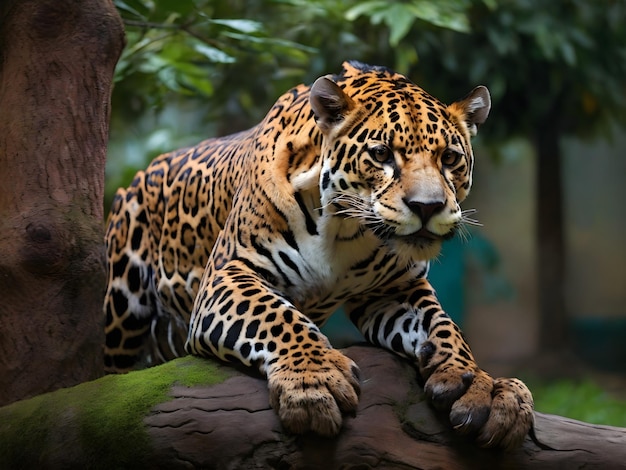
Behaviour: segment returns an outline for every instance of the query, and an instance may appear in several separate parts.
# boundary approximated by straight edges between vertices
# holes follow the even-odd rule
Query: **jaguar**
[[[164,362],[186,354],[217,358],[258,371],[267,378],[270,403],[287,432],[335,436],[340,432],[345,415],[355,414],[360,390],[358,366],[330,343],[319,327],[341,307],[368,342],[396,353],[414,364],[433,406],[447,415],[452,427],[481,446],[510,449],[519,446],[534,425],[533,398],[525,383],[513,378],[494,378],[478,366],[460,329],[443,310],[427,277],[430,260],[438,256],[442,244],[472,220],[459,206],[471,189],[474,158],[470,140],[489,115],[491,100],[487,88],[479,85],[463,98],[447,106],[402,75],[387,68],[345,61],[339,74],[320,77],[310,86],[300,85],[283,94],[260,123],[251,129],[159,156],[125,188],[117,191],[108,220],[105,238],[108,258],[108,281],[104,305],[106,372],[123,372]]]

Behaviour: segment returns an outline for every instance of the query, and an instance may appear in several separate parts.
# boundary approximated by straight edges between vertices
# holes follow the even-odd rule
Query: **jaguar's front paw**
[[[485,372],[479,369],[472,371],[464,371],[454,367],[443,366],[429,377],[425,386],[426,393],[438,409],[449,410],[450,421],[456,432],[473,437],[480,446],[487,447],[498,447],[510,450],[520,446],[531,427],[534,419],[532,394],[523,382],[517,379],[505,378],[493,379]]]
[[[327,349],[320,351],[319,355],[280,358],[273,366],[268,374],[268,382],[271,407],[276,410],[283,425],[288,431],[298,434],[312,431],[323,436],[334,436],[338,434],[342,424],[342,413],[355,414],[360,389],[358,368],[354,362],[336,350]]]
[[[496,378],[492,394],[491,410],[487,421],[480,430],[477,440],[483,447],[498,447],[510,450],[520,446],[529,432],[534,422],[534,406],[532,394],[523,382],[515,378]]]

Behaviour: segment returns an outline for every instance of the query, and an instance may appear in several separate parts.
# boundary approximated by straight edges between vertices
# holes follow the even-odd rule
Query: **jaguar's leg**
[[[151,287],[152,269],[149,262],[149,248],[147,218],[146,210],[137,203],[136,193],[118,189],[109,218],[105,241],[107,253],[107,284],[104,304],[105,326],[105,345],[104,350],[105,372],[124,372],[135,368],[140,360],[145,359],[148,333],[154,312],[154,298]]]
[[[332,436],[338,433],[342,422],[342,413],[352,413],[356,410],[359,390],[358,369],[352,361],[336,350],[332,349],[327,339],[314,324],[266,282],[241,262],[231,261],[215,272],[209,264],[202,281],[192,315],[186,348],[189,353],[200,355],[214,355],[224,360],[238,362],[248,366],[254,366],[267,375],[271,406],[276,410],[285,428],[294,433],[312,431],[322,435]]]
[[[436,408],[447,411],[452,425],[459,433],[471,435],[481,446],[511,448],[520,444],[528,433],[534,420],[532,395],[526,386],[517,379],[494,379],[478,367],[460,330],[442,310],[427,279],[418,279],[409,287],[388,286],[387,292],[377,292],[376,297],[347,306],[351,319],[363,333],[368,341],[389,349],[416,362],[425,383],[425,391]]]

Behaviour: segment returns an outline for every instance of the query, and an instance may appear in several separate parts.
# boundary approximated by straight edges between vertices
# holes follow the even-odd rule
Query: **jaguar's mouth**
[[[386,244],[399,256],[400,262],[405,262],[407,266],[416,261],[427,261],[437,257],[441,249],[442,241],[452,236],[452,232],[443,235],[439,235],[424,228],[412,233],[404,235],[394,234],[387,238]]]
[[[442,235],[437,234],[423,227],[417,231],[410,234],[404,235],[394,235],[394,239],[395,238],[405,243],[413,245],[422,246],[433,242],[434,241],[439,241],[446,240],[453,237],[454,231],[452,230]]]

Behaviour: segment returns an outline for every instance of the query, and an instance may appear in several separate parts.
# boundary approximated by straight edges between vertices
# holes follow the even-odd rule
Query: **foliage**
[[[243,109],[271,93],[269,104],[286,86],[337,69],[342,59],[353,58],[386,64],[438,88],[464,91],[468,83],[487,82],[497,103],[503,101],[525,112],[506,114],[520,117],[506,126],[517,129],[524,117],[544,114],[557,105],[571,111],[562,114],[578,122],[604,114],[621,115],[626,104],[626,31],[621,27],[626,14],[626,5],[621,0],[605,0],[595,3],[584,0],[557,0],[547,3],[540,0],[448,0],[432,2],[426,0],[394,1],[262,0],[219,2],[212,0],[115,0],[127,27],[128,45],[117,69],[117,81],[134,89],[146,102],[153,104],[174,93],[182,95],[211,97],[219,103],[231,94],[242,94]],[[566,128],[586,127],[572,124]]]
[[[601,129],[608,129],[607,120],[626,121],[626,31],[622,26],[626,16],[626,4],[619,0],[592,2],[585,0],[556,0],[549,2],[538,0],[508,0],[492,6],[475,0],[469,12],[471,35],[464,35],[447,31],[421,33],[416,32],[407,38],[413,41],[422,40],[418,48],[421,61],[412,71],[415,77],[433,84],[434,91],[457,89],[460,93],[468,83],[486,83],[492,93],[494,113],[502,118],[490,121],[487,131],[490,137],[508,138],[514,135],[531,135],[534,130],[556,120],[558,132],[589,135]]]
[[[330,0],[260,0],[221,2],[213,0],[114,0],[126,24],[128,44],[116,70],[120,108],[129,111],[142,112],[151,106],[159,106],[174,96],[189,96],[210,98],[214,116],[222,112],[247,113],[256,108],[264,109],[285,89],[303,80],[312,80],[319,75],[338,69],[340,63],[347,58],[367,58],[375,49],[395,47],[416,21],[440,27],[466,31],[468,0],[447,0],[436,3],[423,0],[384,2],[377,1],[363,2],[352,0],[337,2]],[[367,19],[375,24],[383,23],[377,28],[371,28]],[[387,44],[386,33],[388,27],[390,35]],[[233,102],[231,96],[237,96],[237,101]]]
[[[392,56],[389,41],[399,40],[409,24],[423,27],[463,29],[467,22],[463,14],[469,4],[468,0],[448,0],[432,4],[423,0],[393,1],[392,13],[385,16],[382,24],[371,26],[369,20],[376,21],[381,2],[318,0],[236,0],[225,2],[214,0],[114,0],[126,26],[127,46],[116,70],[116,85],[113,96],[112,134],[113,140],[109,153],[105,207],[108,208],[115,188],[128,185],[137,168],[142,168],[158,153],[196,142],[210,135],[230,133],[248,127],[259,120],[279,95],[297,83],[311,82],[320,75],[339,70],[342,61],[349,59],[392,65],[384,56]],[[401,30],[394,26],[400,16],[410,19]],[[161,145],[163,135],[168,135],[167,146]]]
[[[555,0],[547,3],[540,0],[446,0],[438,2],[423,0],[358,1],[310,0],[236,0],[225,2],[210,0],[114,0],[126,23],[128,45],[117,68],[114,98],[114,124],[120,129],[168,103],[191,102],[203,111],[196,117],[196,123],[219,122],[213,133],[229,133],[256,123],[280,93],[297,83],[311,81],[320,75],[337,70],[342,61],[349,58],[386,65],[412,77],[435,95],[450,101],[463,95],[471,84],[484,83],[491,89],[497,120],[491,120],[483,136],[506,138],[518,134],[527,135],[543,121],[558,119],[562,132],[592,133],[605,126],[607,119],[626,119],[626,28],[621,27],[626,17],[626,3],[619,1]],[[197,123],[190,135],[199,130]]]
[[[428,0],[413,0],[409,2],[391,2],[383,0],[374,0],[356,4],[345,13],[346,21],[352,22],[362,15],[369,17],[373,25],[384,24],[389,31],[389,44],[393,47],[398,46],[400,42],[409,32],[417,20],[461,32],[469,32],[468,18],[465,10],[470,2],[454,0],[442,0],[436,3]]]
[[[227,92],[215,94],[216,85],[224,85],[228,67],[239,62],[257,65],[275,64],[277,58],[301,64],[314,49],[270,34],[262,22],[244,18],[232,18],[228,11],[223,11],[223,3],[204,0],[167,0],[156,2],[148,0],[117,0],[116,4],[123,16],[127,31],[128,45],[116,69],[116,81],[126,88],[135,90],[136,99],[130,103],[134,111],[144,111],[147,106],[162,105],[165,97],[170,98],[174,95],[213,97],[217,98],[228,96]]]
[[[594,382],[590,380],[576,381],[569,379],[563,379],[558,381],[546,382],[540,382],[526,381],[533,392],[535,403],[535,409],[540,412],[565,416],[590,423],[626,427],[626,402],[611,395],[601,388]]]

